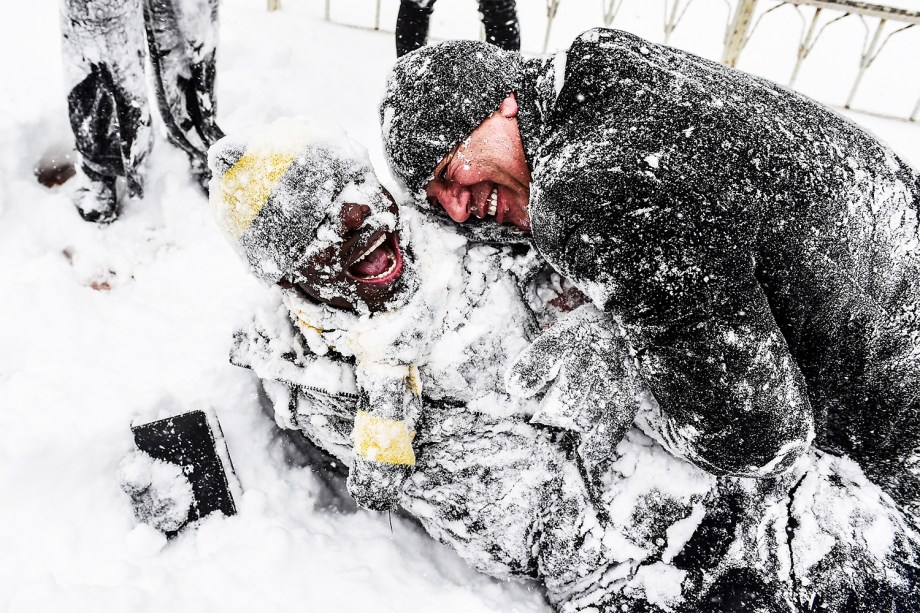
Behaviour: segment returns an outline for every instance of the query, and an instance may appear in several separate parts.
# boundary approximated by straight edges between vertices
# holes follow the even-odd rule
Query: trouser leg
[[[520,28],[516,10],[516,0],[479,0],[479,8],[486,35],[486,41],[503,49],[516,51],[520,50]]]
[[[62,24],[65,76],[68,89],[68,108],[77,150],[81,155],[83,169],[90,180],[113,184],[116,177],[124,176],[130,195],[141,196],[143,189],[143,163],[151,147],[150,123],[146,95],[141,1],[137,0],[65,0],[62,4]]]
[[[579,600],[590,594],[589,600],[608,600],[611,594],[603,578],[610,573],[628,575],[629,563],[622,565],[617,552],[610,548],[613,532],[605,514],[600,517],[581,476],[573,463],[566,463],[559,472],[559,486],[554,492],[556,499],[546,503],[547,509],[536,548],[539,573],[545,583],[549,599],[559,611],[580,611]]]
[[[834,395],[824,397],[827,408],[827,434],[825,446],[836,452],[843,452],[858,462],[867,475],[884,489],[920,524],[920,401],[914,343],[904,343],[900,329],[877,334],[869,350],[848,355],[838,362],[843,365],[838,372],[847,372],[848,378],[836,377],[835,386],[826,386]],[[849,346],[859,346],[857,340]]]
[[[428,406],[417,424],[417,465],[403,488],[402,505],[422,522],[432,536],[450,545],[476,569],[498,577],[535,576],[544,580],[551,600],[558,608],[619,564],[611,543],[620,543],[623,537],[610,533],[609,523],[599,514],[575,460],[572,443],[553,429],[536,427],[519,418],[497,418],[461,408]]]
[[[400,6],[397,19],[395,38],[397,58],[425,45],[427,40],[430,19],[433,9],[434,0],[402,0]]]
[[[214,92],[215,82],[215,62],[218,20],[218,0],[144,0],[146,30],[158,107],[170,141],[188,154],[191,161],[193,174],[206,186],[207,178],[207,148],[224,135],[215,121],[216,105]]]

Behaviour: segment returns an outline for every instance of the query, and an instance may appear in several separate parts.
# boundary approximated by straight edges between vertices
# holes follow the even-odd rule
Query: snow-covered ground
[[[315,508],[322,487],[308,470],[286,465],[271,422],[260,411],[253,375],[227,364],[229,337],[264,296],[260,286],[246,274],[214,225],[206,199],[188,179],[185,156],[159,140],[151,159],[145,200],[129,203],[120,221],[105,229],[82,222],[69,202],[73,184],[47,190],[33,179],[32,164],[45,153],[68,149],[71,141],[62,84],[57,2],[41,0],[6,8],[0,31],[0,244],[0,611],[549,611],[537,586],[495,581],[472,571],[455,555],[404,521],[368,513],[342,514]],[[219,119],[227,133],[282,116],[305,115],[337,121],[366,146],[384,175],[375,106],[394,53],[392,35],[324,22],[322,1],[284,0],[282,12],[266,13],[264,0],[224,0],[219,61]],[[168,545],[156,532],[133,523],[129,502],[116,485],[117,464],[132,446],[129,424],[136,413],[212,406],[219,415],[243,490],[238,517],[212,519]],[[920,95],[920,82],[904,78],[903,67],[920,65],[920,38],[908,31],[885,51],[858,99],[859,105],[907,116]],[[830,102],[844,99],[855,70],[862,26],[856,21],[827,34],[799,80],[804,92]],[[741,66],[783,81],[791,68],[799,22],[794,13],[778,11],[742,58]],[[725,16],[722,1],[709,0],[693,5],[672,43],[717,58]],[[432,28],[433,36],[475,37],[479,33],[473,0],[440,0]],[[550,47],[563,46],[577,31],[601,23],[600,3],[562,0]],[[853,115],[916,165],[920,165],[920,126]],[[627,1],[615,24],[659,40],[662,3]],[[545,27],[544,2],[521,0],[524,49],[540,50]],[[375,0],[331,0],[334,21],[373,24]],[[380,19],[386,28],[394,22],[397,0],[384,0]]]

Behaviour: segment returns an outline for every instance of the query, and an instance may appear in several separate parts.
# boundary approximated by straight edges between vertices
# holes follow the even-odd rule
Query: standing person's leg
[[[516,0],[479,0],[479,8],[486,35],[486,41],[503,49],[515,51],[520,50],[520,28],[516,10]]]
[[[218,0],[143,0],[148,42],[159,111],[166,127],[168,139],[189,155],[193,175],[206,190],[209,177],[207,167],[207,148],[224,135],[215,122],[216,106],[214,93],[218,16]]]
[[[75,193],[75,205],[84,220],[102,223],[113,222],[119,212],[115,187],[117,177],[124,176],[130,195],[141,196],[143,189],[143,163],[151,147],[150,121],[146,97],[146,84],[144,76],[144,47],[141,0],[63,0],[62,5],[63,50],[66,82],[69,89],[68,107],[77,150],[81,154],[84,185]]]
[[[395,37],[397,58],[425,45],[427,40],[430,19],[433,9],[434,0],[401,0],[400,8],[397,19]]]

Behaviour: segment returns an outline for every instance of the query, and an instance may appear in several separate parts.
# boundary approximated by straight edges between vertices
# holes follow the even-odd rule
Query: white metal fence
[[[800,16],[802,27],[795,64],[788,81],[789,87],[794,87],[803,64],[827,29],[846,19],[858,19],[861,23],[865,34],[861,44],[859,66],[843,108],[851,109],[857,92],[867,72],[893,37],[914,28],[920,23],[920,12],[887,6],[847,0],[739,0],[726,33],[723,63],[735,67],[742,52],[762,21],[775,11],[787,7],[793,8]],[[912,79],[920,85],[920,67],[915,66],[905,72],[907,77]],[[920,99],[918,99],[910,116],[909,121],[917,121],[920,114]],[[810,20],[805,12],[810,11]]]
[[[867,74],[893,38],[909,31],[920,42],[920,11],[850,0],[702,0],[707,2],[713,18],[724,20],[721,60],[726,65],[735,66],[751,40],[780,11],[795,11],[801,28],[793,67],[787,81],[789,87],[795,87],[804,65],[825,33],[844,21],[859,21],[864,37],[853,39],[849,44],[858,46],[859,58],[854,77],[842,106],[847,109],[920,123],[920,96],[916,101],[909,116],[892,116],[866,109],[853,108],[855,97]],[[598,2],[585,0],[518,0],[519,10],[526,3],[543,2],[545,21],[540,53],[549,50],[554,25],[561,5],[580,4],[579,10],[596,15],[597,25],[618,27],[617,19],[627,5],[632,11],[660,11],[663,7],[661,29],[664,44],[670,43],[675,31],[684,23],[688,10],[701,0],[602,0]],[[337,5],[344,9],[349,0],[324,0],[324,15],[327,20],[349,25],[348,18],[336,12]],[[920,67],[909,63],[902,74],[915,85],[916,94],[920,95]],[[374,0],[374,17],[372,29],[381,30],[381,2],[398,4],[398,0]],[[280,8],[280,0],[268,0],[269,11]]]

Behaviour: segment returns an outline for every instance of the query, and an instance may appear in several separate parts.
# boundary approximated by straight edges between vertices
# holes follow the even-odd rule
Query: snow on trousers
[[[547,586],[549,597],[557,607],[580,592],[603,588],[596,584],[596,576],[609,566],[617,566],[615,551],[605,544],[606,529],[569,446],[554,429],[531,425],[524,416],[496,417],[470,410],[461,404],[426,399],[417,427],[415,463],[399,494],[399,505],[419,519],[432,536],[450,545],[476,569],[496,577],[539,576]],[[352,401],[266,380],[266,390],[274,397],[275,411],[317,445],[341,459],[350,456],[352,424],[356,413]]]
[[[399,501],[438,540],[449,545],[477,570],[501,578],[528,576],[543,580],[553,609],[561,613],[610,613],[627,610],[660,613],[675,608],[660,608],[650,601],[662,601],[654,578],[670,583],[668,601],[685,613],[712,613],[714,601],[725,605],[718,610],[814,611],[813,602],[823,603],[826,610],[866,613],[882,610],[914,610],[920,600],[916,586],[917,536],[901,522],[899,512],[877,496],[877,490],[860,476],[848,474],[847,462],[812,451],[806,461],[778,479],[715,478],[657,447],[635,431],[626,437],[597,497],[592,495],[573,455],[573,439],[553,429],[531,424],[522,416],[494,417],[451,403],[427,401],[418,426],[416,465],[403,486]],[[340,458],[348,456],[354,409],[350,401],[333,402],[291,385],[274,410],[291,417],[307,437]],[[892,529],[892,547],[880,554],[862,540],[866,516]],[[814,561],[814,533],[837,543]],[[698,523],[692,535],[682,535],[688,523]],[[671,475],[673,482],[659,482],[661,474]]]
[[[207,147],[222,135],[214,122],[214,87],[218,0],[65,0],[62,4],[63,49],[70,121],[86,174],[94,181],[124,176],[130,194],[140,196],[143,192],[143,165],[152,143],[144,64],[145,55],[149,56],[158,109],[166,127],[169,140],[189,155],[193,170],[200,177],[207,173]]]
[[[516,12],[516,0],[479,0],[479,10],[485,30],[486,41],[506,50],[518,50],[520,46],[520,27]],[[425,45],[427,40],[430,20],[435,0],[402,0],[397,19],[396,36],[397,58]]]

